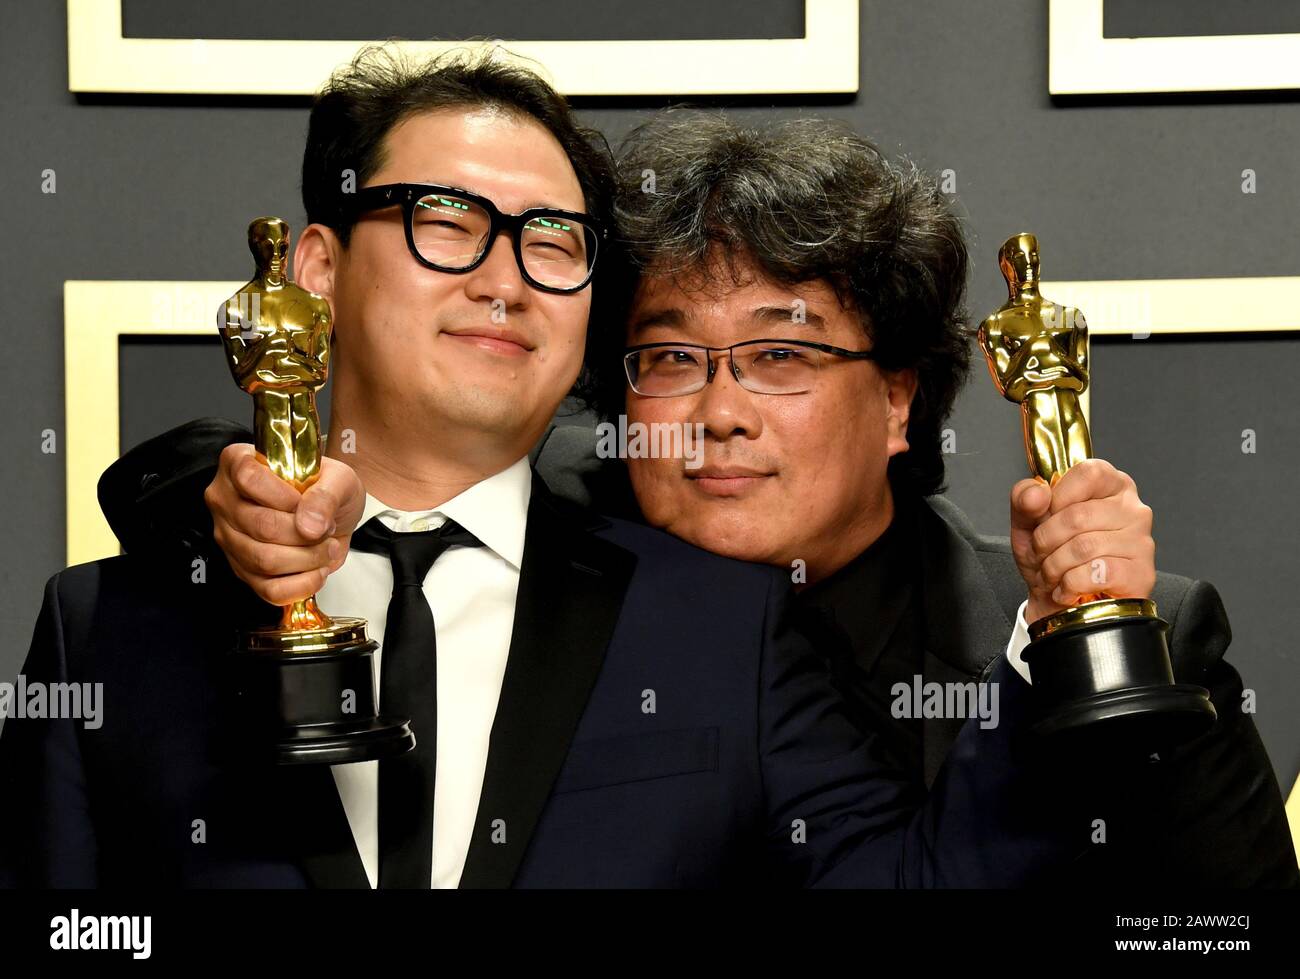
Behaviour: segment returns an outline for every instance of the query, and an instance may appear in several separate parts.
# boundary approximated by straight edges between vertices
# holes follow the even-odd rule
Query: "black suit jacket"
[[[1063,886],[1157,883],[1229,887],[1300,886],[1300,874],[1279,786],[1251,715],[1242,712],[1242,679],[1224,656],[1232,635],[1222,601],[1211,583],[1160,572],[1152,596],[1169,627],[1168,639],[1176,681],[1202,685],[1210,691],[1219,719],[1206,735],[1155,760],[1142,758],[1118,767],[1109,759],[1095,772],[1060,771],[1061,806],[1074,813],[1074,832],[1092,840],[1094,819],[1105,820],[1106,843],[1091,845],[1052,879]],[[918,502],[912,545],[920,554],[918,587],[922,590],[920,669],[925,682],[959,682],[988,678],[1001,661],[1026,591],[1006,538],[979,535],[959,508],[942,496]],[[565,497],[633,517],[638,512],[622,465],[598,461],[592,449],[596,439],[587,426],[553,427],[539,449],[538,469]],[[872,627],[838,649],[838,687],[853,707],[856,688],[880,681],[870,668],[898,639],[897,624],[902,605],[877,603],[866,611]],[[930,786],[953,747],[962,722],[928,717],[923,723],[923,769],[912,777]]]
[[[1029,882],[1085,845],[1061,831],[1027,767],[1012,758],[1029,688],[1005,664],[992,675],[1002,688],[1002,724],[990,730],[967,726],[928,795],[880,760],[845,715],[821,658],[787,625],[787,581],[780,572],[711,555],[643,525],[604,518],[556,499],[537,481],[530,506],[511,647],[462,886],[709,886],[764,883],[839,885],[1007,885]],[[361,864],[328,768],[258,769],[227,755],[233,723],[219,695],[235,620],[265,620],[267,612],[209,550],[206,583],[192,581],[192,563],[203,534],[154,540],[123,534],[139,552],[66,569],[50,579],[24,673],[29,681],[103,683],[103,727],[93,732],[71,719],[9,719],[0,738],[0,883],[56,886],[366,886]],[[121,468],[100,485],[106,501],[118,485],[162,493],[176,473],[192,482],[205,435],[154,444],[124,460],[135,476],[120,485]]]
[[[1160,572],[1152,596],[1169,627],[1168,637],[1175,680],[1208,688],[1219,719],[1208,733],[1179,748],[1105,772],[1088,789],[1087,802],[1076,795],[1070,804],[1084,821],[1105,820],[1106,844],[1089,847],[1058,879],[1065,885],[1159,884],[1227,887],[1300,886],[1300,874],[1279,786],[1251,715],[1242,711],[1242,678],[1224,656],[1232,636],[1225,609],[1213,584]],[[954,503],[934,496],[920,510],[926,679],[940,681],[987,676],[998,663],[1025,592],[1007,538],[980,536]],[[956,730],[951,721],[928,719],[924,722],[924,778],[931,783],[954,742]]]

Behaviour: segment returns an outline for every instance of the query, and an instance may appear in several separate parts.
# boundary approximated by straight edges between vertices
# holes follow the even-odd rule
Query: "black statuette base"
[[[1207,691],[1198,685],[1175,683],[1166,639],[1167,623],[1155,615],[1100,620],[1050,633],[1028,645],[1022,656],[1029,669],[1039,712],[1030,732],[1042,739],[1095,754],[1150,753],[1185,743],[1210,729],[1217,717]]]
[[[235,706],[240,723],[240,756],[276,765],[336,764],[375,760],[400,754],[413,748],[416,741],[406,720],[378,715],[372,657],[377,644],[369,638],[333,649],[309,652],[272,652],[237,648],[234,655]]]

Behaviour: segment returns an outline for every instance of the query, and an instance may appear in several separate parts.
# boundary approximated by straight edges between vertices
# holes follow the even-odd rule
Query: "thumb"
[[[304,491],[296,509],[295,524],[299,532],[308,539],[314,541],[323,538],[335,523],[335,514],[338,508],[338,499],[326,481],[323,472],[321,477]]]
[[[1011,492],[1010,523],[1010,536],[1013,553],[1022,569],[1037,566],[1038,561],[1033,549],[1032,534],[1042,520],[1049,513],[1052,497],[1051,489],[1038,478],[1028,478],[1015,483]]]
[[[314,541],[328,535],[342,536],[346,540],[361,517],[365,503],[364,487],[355,471],[346,464],[325,457],[318,478],[303,494],[295,515],[296,528],[307,538]]]

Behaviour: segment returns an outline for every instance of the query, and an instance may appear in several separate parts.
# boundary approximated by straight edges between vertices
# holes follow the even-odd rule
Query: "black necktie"
[[[437,701],[436,634],[433,616],[422,589],[423,582],[436,559],[450,546],[483,546],[475,536],[451,520],[436,530],[421,532],[394,532],[375,516],[355,532],[351,539],[351,549],[390,555],[395,583],[388,608],[381,653],[380,704],[385,713],[409,718],[418,743],[414,750],[379,762],[378,788],[379,888],[429,889],[431,881],[434,793],[436,770]]]

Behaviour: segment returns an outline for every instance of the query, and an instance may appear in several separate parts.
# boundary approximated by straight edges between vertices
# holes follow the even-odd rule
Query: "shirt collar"
[[[525,532],[532,485],[532,475],[528,457],[523,457],[505,470],[480,481],[438,507],[419,511],[404,511],[390,507],[368,493],[359,527],[377,515],[385,525],[400,532],[435,528],[449,518],[473,534],[487,547],[518,569],[522,566]],[[429,521],[426,528],[417,527],[418,521]]]
[[[894,490],[894,513],[890,524],[865,550],[832,575],[802,590],[799,595],[805,604],[844,609],[855,609],[862,614],[866,623],[870,623],[877,610],[873,603],[878,598],[896,598],[905,595],[913,580],[919,563],[916,552],[917,528],[917,512],[912,500]],[[873,602],[862,602],[862,596],[874,596]]]

